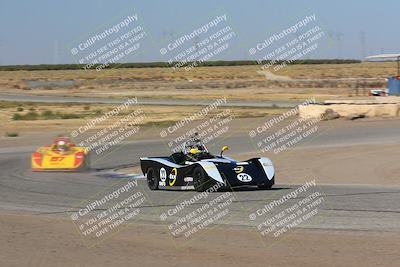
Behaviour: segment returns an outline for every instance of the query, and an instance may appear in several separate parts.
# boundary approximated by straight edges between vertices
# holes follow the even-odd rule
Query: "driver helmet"
[[[66,142],[64,140],[60,140],[56,142],[56,149],[59,151],[63,151],[61,152],[67,151],[68,148]]]
[[[196,148],[191,148],[189,152],[190,154],[195,155],[201,152],[200,151],[200,150]]]

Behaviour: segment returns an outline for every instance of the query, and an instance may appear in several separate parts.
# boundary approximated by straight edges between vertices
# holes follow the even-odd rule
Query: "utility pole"
[[[195,50],[197,51],[199,48],[199,40],[198,36],[195,36],[194,41]]]
[[[360,35],[361,51],[361,56],[363,60],[366,56],[366,33],[362,30],[360,31]]]

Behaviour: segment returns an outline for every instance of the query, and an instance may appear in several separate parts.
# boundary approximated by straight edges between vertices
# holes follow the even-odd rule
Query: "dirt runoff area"
[[[85,246],[71,221],[44,216],[20,215],[9,214],[0,216],[1,244],[0,262],[2,266],[184,266],[361,266],[399,266],[400,260],[398,249],[400,242],[400,233],[372,232],[325,232],[301,230],[296,231],[286,238],[277,242],[267,240],[263,243],[254,232],[246,228],[230,228],[221,226],[217,227],[183,247],[176,247],[174,243],[164,226],[156,225],[131,225],[109,239],[91,248]]]

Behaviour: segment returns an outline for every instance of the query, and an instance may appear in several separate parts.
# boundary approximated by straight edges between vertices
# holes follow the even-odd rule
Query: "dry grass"
[[[8,132],[18,132],[21,136],[29,133],[38,132],[63,132],[67,133],[84,125],[91,120],[102,115],[103,113],[113,109],[113,105],[91,105],[89,110],[86,109],[87,105],[79,104],[23,104],[24,111],[20,112],[16,111],[16,107],[21,107],[21,104],[12,102],[0,102],[0,119],[3,123],[0,129],[0,135],[3,136]],[[145,113],[145,118],[140,124],[145,125],[168,126],[201,109],[203,107],[177,106],[132,106],[132,107],[120,113],[120,115],[113,117],[98,125],[96,127],[100,129],[112,124],[126,115],[140,108]],[[51,119],[53,118],[30,120],[13,120],[14,114],[26,114],[32,111],[42,114],[45,111],[51,110],[54,113],[58,112],[63,113],[68,112],[79,116],[82,118],[74,119]],[[285,111],[285,109],[274,109],[244,108],[237,107],[230,108],[237,118],[262,117],[269,115],[279,114]],[[210,116],[226,109],[220,108],[211,112]]]
[[[377,63],[375,62],[363,62],[365,63],[353,64],[329,64],[307,65],[293,65],[279,71],[274,74],[276,74],[288,76],[292,78],[299,79],[318,79],[341,78],[387,78],[385,77],[396,75],[396,63],[392,62]]]
[[[86,71],[82,70],[42,71],[0,71],[0,83],[13,83],[17,84],[24,80],[64,80],[69,79],[78,81],[103,79],[108,80],[120,80],[129,79],[141,81],[160,81],[207,80],[263,80],[263,77],[256,73],[260,70],[260,66],[253,65],[251,66],[232,66],[210,67],[198,67],[186,72],[184,69],[174,70],[166,68],[108,69],[100,72],[93,70]],[[396,74],[396,64],[392,62],[379,63],[368,62],[357,64],[321,64],[299,65],[291,65],[274,73],[278,75],[285,75],[294,78],[307,78],[311,79],[322,78],[348,78],[352,77],[357,78],[368,78],[385,77]]]
[[[320,100],[349,95],[349,88],[296,88],[285,88],[281,85],[271,86],[266,84],[264,75],[260,74],[260,66],[230,66],[228,67],[201,67],[188,71],[182,69],[176,71],[166,68],[114,69],[108,69],[100,72],[93,70],[33,71],[0,71],[0,93],[92,97],[113,97],[118,98],[125,97],[183,99],[214,99],[225,95],[230,100],[303,100],[312,96]],[[396,68],[395,63],[387,63],[334,64],[292,65],[275,73],[295,79],[324,79],[347,78],[382,78],[395,74]],[[63,80],[73,80],[77,83],[73,89],[63,88],[26,90],[26,80],[46,80],[50,81]]]

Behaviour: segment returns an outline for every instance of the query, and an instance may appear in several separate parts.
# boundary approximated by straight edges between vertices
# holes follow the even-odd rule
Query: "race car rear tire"
[[[90,171],[90,160],[87,154],[84,159],[84,161],[81,165],[77,170],[77,172],[85,172]]]
[[[146,173],[147,184],[150,190],[158,190],[159,181],[159,177],[157,176],[157,172],[152,168],[148,168],[147,172]]]
[[[90,155],[89,153],[85,155],[84,162],[83,163],[79,169],[80,172],[83,172],[90,171],[91,167],[90,159]]]
[[[211,185],[210,186],[210,181],[208,177],[204,171],[201,167],[196,167],[193,173],[194,174],[193,181],[194,189],[198,192],[202,192],[209,188]]]
[[[85,160],[85,168],[86,170],[90,170],[91,168],[91,154],[89,151],[86,155]]]

